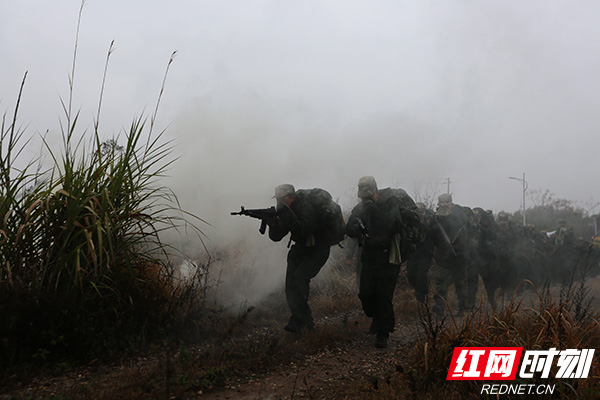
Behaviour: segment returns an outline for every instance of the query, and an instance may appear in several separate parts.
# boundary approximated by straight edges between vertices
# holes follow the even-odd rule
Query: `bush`
[[[61,124],[63,144],[59,152],[44,145],[54,164],[46,170],[39,168],[32,172],[35,161],[20,169],[15,166],[15,158],[21,154],[26,144],[22,144],[24,131],[16,126],[21,93],[11,123],[4,114],[1,129],[0,166],[0,365],[38,359],[49,360],[61,357],[89,358],[126,349],[160,336],[171,321],[184,293],[190,301],[189,291],[176,278],[176,272],[169,260],[170,248],[160,240],[159,234],[184,222],[174,194],[157,182],[171,163],[169,143],[162,143],[162,133],[154,136],[152,130],[159,104],[149,123],[142,117],[135,119],[125,134],[125,143],[121,147],[115,139],[102,140],[97,119],[92,132],[84,131],[76,141],[78,114],[72,114],[70,101],[64,105],[66,123]],[[69,80],[72,94],[74,69]],[[107,65],[112,49],[112,43],[107,58]]]

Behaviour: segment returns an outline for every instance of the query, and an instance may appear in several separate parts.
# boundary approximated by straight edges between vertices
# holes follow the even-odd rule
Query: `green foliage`
[[[168,299],[174,290],[172,283],[173,271],[168,262],[168,248],[160,241],[159,231],[177,226],[178,218],[169,215],[176,210],[176,198],[165,188],[157,187],[157,179],[169,164],[166,160],[169,148],[156,139],[140,145],[145,123],[140,118],[132,124],[123,148],[101,141],[96,133],[93,138],[96,145],[91,154],[71,147],[69,138],[65,139],[64,153],[60,158],[47,147],[55,162],[54,167],[42,174],[29,174],[27,168],[15,174],[8,156],[0,158],[0,173],[4,178],[0,183],[0,315],[3,323],[0,327],[0,337],[8,340],[13,353],[19,349],[27,349],[43,359],[54,353],[68,348],[75,352],[90,338],[104,338],[100,348],[120,344],[119,336],[149,323],[156,324],[168,318],[169,304]],[[8,139],[10,149],[16,142],[9,139],[11,130],[2,128],[2,140]]]
[[[23,141],[24,130],[17,127],[17,118],[24,78],[11,122],[4,113],[0,136],[0,366],[28,360],[50,361],[58,357],[91,357],[133,348],[163,334],[185,294],[188,300],[194,300],[175,279],[175,270],[169,262],[171,249],[160,240],[160,233],[187,222],[175,196],[168,188],[160,186],[159,179],[172,162],[169,143],[163,140],[163,132],[157,135],[152,132],[158,106],[148,125],[144,117],[136,118],[124,134],[126,142],[121,145],[114,139],[102,140],[97,119],[92,132],[78,130],[79,113],[71,113],[71,105],[75,60],[69,80],[69,103],[62,103],[66,121],[61,124],[62,146],[59,152],[45,142],[45,150],[54,162],[46,170],[34,169],[35,160],[20,169],[15,161],[28,144]]]

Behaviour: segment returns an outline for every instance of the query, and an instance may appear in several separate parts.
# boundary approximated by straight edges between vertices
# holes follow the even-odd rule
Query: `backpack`
[[[378,201],[387,202],[394,198],[397,202],[400,208],[400,212],[402,221],[401,236],[401,253],[404,260],[416,251],[417,243],[423,241],[425,234],[425,227],[417,210],[417,207],[414,201],[405,190],[398,188],[387,188],[379,190],[379,197]]]
[[[299,196],[313,206],[318,213],[319,227],[324,230],[327,241],[331,246],[340,244],[345,238],[345,228],[346,226],[341,208],[333,199],[329,192],[323,189],[317,188],[312,189],[301,189],[296,191],[296,196]]]

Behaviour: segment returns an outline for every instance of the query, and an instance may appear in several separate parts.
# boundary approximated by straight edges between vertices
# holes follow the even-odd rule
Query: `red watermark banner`
[[[447,378],[447,380],[514,380],[517,374],[521,357],[523,351],[523,347],[455,347]]]

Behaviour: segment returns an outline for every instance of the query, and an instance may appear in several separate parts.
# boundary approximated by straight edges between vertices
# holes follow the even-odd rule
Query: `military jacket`
[[[299,197],[297,197],[289,207],[283,203],[277,207],[279,215],[274,224],[269,227],[269,235],[270,239],[277,242],[281,240],[289,233],[291,233],[291,239],[296,245],[304,247],[329,247],[329,244],[326,232],[319,228],[317,212],[313,206]]]
[[[362,238],[362,243],[364,250],[368,251],[369,249],[378,250],[390,249],[394,235],[401,232],[402,222],[399,204],[397,198],[391,198],[384,201],[372,201],[362,202],[355,206],[348,221],[346,228],[347,235],[352,238]],[[364,227],[361,226],[361,222]]]
[[[460,206],[455,204],[449,214],[444,216],[436,215],[436,220],[447,235],[456,253],[466,253],[472,250],[477,244],[479,232],[474,220],[473,212],[467,207]],[[438,239],[435,244],[440,248],[447,250],[447,246],[443,241]]]

